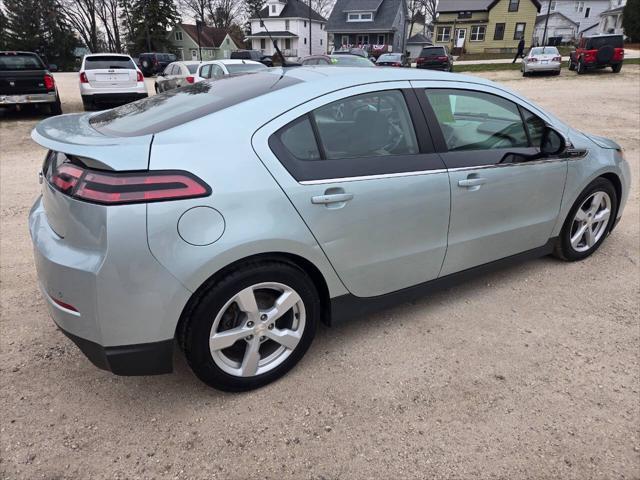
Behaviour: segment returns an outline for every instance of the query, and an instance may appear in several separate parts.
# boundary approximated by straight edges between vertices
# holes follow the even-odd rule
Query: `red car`
[[[623,35],[597,35],[586,37],[582,37],[576,49],[570,55],[569,66],[569,70],[576,70],[578,74],[583,74],[589,69],[599,69],[607,67],[611,67],[614,73],[620,72],[624,58],[624,52]]]

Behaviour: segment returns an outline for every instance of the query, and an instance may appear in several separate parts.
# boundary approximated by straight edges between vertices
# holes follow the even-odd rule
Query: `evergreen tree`
[[[147,51],[152,51],[163,52],[168,51],[172,48],[170,40],[168,38],[168,30],[180,22],[180,16],[173,0],[132,0],[130,6],[130,24],[129,43],[131,52],[137,54]]]
[[[57,0],[4,0],[6,15],[4,22],[7,27],[1,29],[5,35],[4,48],[12,50],[20,50],[36,52],[42,57],[45,62],[54,63],[61,67],[70,68],[74,65],[73,49],[79,44],[69,25],[64,21],[61,11],[61,7]]]
[[[625,8],[624,6],[622,23],[624,32],[632,41],[636,42],[640,41],[640,0],[628,0]]]

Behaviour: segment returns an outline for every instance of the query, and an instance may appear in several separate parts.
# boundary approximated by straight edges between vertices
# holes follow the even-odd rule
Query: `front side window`
[[[505,27],[505,23],[498,23],[495,25],[494,40],[503,40],[504,38]]]
[[[509,4],[508,9],[509,12],[517,12],[519,8],[519,0],[509,0]]]
[[[532,146],[537,147],[541,146],[544,132],[546,127],[545,121],[540,118],[527,110],[521,109],[524,121]]]
[[[446,26],[448,27],[438,27],[437,32],[436,40],[439,42],[446,42],[450,41],[451,35],[451,27]]]
[[[516,23],[514,34],[514,40],[519,40],[523,38],[524,38],[526,23]]]
[[[199,76],[203,78],[211,78],[211,65],[205,65],[201,68]]]
[[[501,97],[481,92],[461,90],[437,89],[427,89],[426,94],[440,126],[446,144],[449,151],[483,150],[525,147],[529,146],[528,138],[517,105]]]
[[[486,26],[472,26],[471,31],[471,41],[485,41]]]

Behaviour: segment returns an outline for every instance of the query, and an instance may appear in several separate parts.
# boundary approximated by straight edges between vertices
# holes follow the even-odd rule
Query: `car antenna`
[[[283,67],[287,67],[288,66],[286,60],[284,56],[280,50],[276,42],[271,35],[264,22],[262,17],[261,16],[260,11],[257,11],[257,14],[262,26],[265,30],[269,37],[277,53],[281,57],[282,61],[282,65]]]

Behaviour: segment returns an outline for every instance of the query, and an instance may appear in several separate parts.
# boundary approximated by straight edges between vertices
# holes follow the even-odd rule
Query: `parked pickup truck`
[[[0,51],[0,107],[15,107],[20,108],[25,105],[44,105],[48,107],[51,114],[57,115],[62,113],[60,98],[56,86],[54,78],[41,58],[36,53],[15,51]]]

